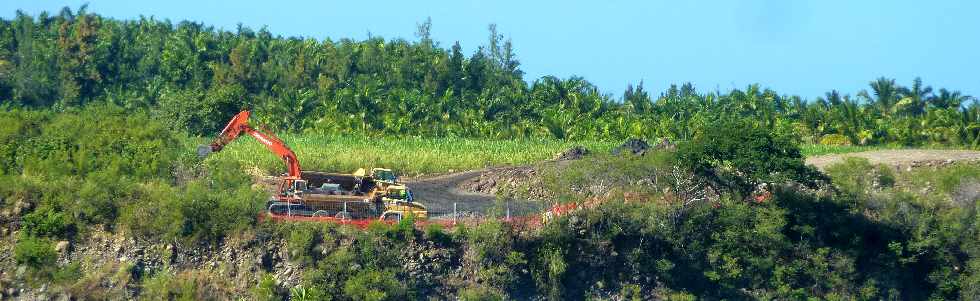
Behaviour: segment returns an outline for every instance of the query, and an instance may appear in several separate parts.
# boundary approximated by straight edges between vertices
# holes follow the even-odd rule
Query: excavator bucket
[[[204,158],[208,156],[209,154],[213,152],[211,146],[209,145],[199,145],[197,149],[197,153],[199,158]]]

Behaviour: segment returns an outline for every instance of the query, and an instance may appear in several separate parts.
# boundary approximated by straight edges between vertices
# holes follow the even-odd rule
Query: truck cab
[[[381,218],[385,220],[398,220],[410,214],[421,220],[427,219],[428,215],[426,207],[419,202],[415,202],[410,189],[404,185],[398,184],[393,184],[388,186],[382,199],[384,204],[385,210]]]

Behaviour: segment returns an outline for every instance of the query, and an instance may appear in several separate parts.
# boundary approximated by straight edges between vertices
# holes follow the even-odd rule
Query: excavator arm
[[[242,111],[231,119],[218,136],[208,145],[203,145],[198,148],[198,154],[202,157],[206,156],[212,152],[216,152],[220,151],[228,144],[235,140],[243,133],[253,137],[282,159],[287,168],[287,177],[291,180],[296,180],[300,179],[301,173],[301,169],[295,153],[283,142],[273,134],[257,130],[248,125],[248,120],[250,115],[250,111]]]

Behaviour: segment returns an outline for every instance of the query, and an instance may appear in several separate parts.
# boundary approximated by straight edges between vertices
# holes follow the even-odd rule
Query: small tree
[[[722,119],[705,127],[703,131],[692,139],[679,145],[678,154],[679,163],[700,176],[706,177],[713,184],[744,196],[752,192],[755,187],[762,183],[782,182],[790,180],[798,182],[809,187],[815,187],[819,181],[827,180],[825,176],[812,167],[805,165],[804,158],[796,141],[787,135],[778,135],[770,129],[743,119]]]

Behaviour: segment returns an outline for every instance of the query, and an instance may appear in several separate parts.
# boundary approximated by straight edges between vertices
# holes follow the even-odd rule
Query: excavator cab
[[[305,180],[294,180],[291,188],[294,193],[300,193],[304,192],[308,190],[308,182]]]
[[[305,180],[288,177],[283,179],[283,181],[280,185],[280,194],[284,196],[293,196],[301,194],[308,190],[308,182]]]

